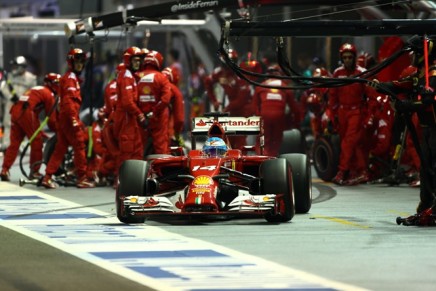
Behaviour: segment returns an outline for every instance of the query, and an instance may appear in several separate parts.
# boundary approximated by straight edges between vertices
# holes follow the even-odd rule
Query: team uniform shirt
[[[117,97],[118,95],[115,111],[113,114],[113,129],[112,134],[118,144],[118,148],[119,152],[117,156],[116,168],[115,171],[117,172],[124,161],[128,159],[143,159],[143,145],[141,137],[141,130],[138,121],[138,117],[142,113],[138,105],[138,93],[137,82],[134,74],[129,69],[123,69],[118,73],[116,81]]]
[[[80,119],[79,114],[82,103],[82,99],[80,87],[81,81],[75,72],[69,70],[60,78],[60,92],[59,90],[60,99],[57,129],[57,142],[53,153],[47,165],[46,174],[51,176],[56,173],[64,158],[65,153],[68,151],[68,147],[72,146],[74,153],[74,164],[79,182],[86,177],[87,165],[87,161],[85,149],[86,145],[85,146],[86,135],[84,131],[84,125]]]
[[[139,106],[144,115],[153,114],[149,121],[147,129],[143,133],[143,138],[144,144],[151,136],[153,148],[155,154],[167,154],[169,151],[169,136],[168,132],[169,114],[169,105],[174,93],[171,89],[171,84],[166,76],[161,72],[147,66],[146,69],[141,72],[142,76],[138,83]]]
[[[6,151],[3,163],[3,168],[9,170],[18,155],[20,145],[25,137],[30,139],[40,126],[39,114],[44,111],[46,116],[50,114],[48,122],[49,127],[53,130],[55,130],[56,118],[56,113],[54,109],[55,99],[54,93],[48,88],[44,86],[35,86],[19,97],[19,101],[12,106],[10,111],[12,124],[10,135],[10,144]],[[43,143],[42,132],[40,132],[34,139],[31,144],[30,155],[30,164],[31,172],[38,172],[40,168],[40,162],[42,159],[43,153],[42,155]]]
[[[253,98],[253,107],[252,111],[261,116],[263,120],[264,126],[265,147],[264,152],[266,155],[277,156],[283,139],[283,132],[285,129],[286,119],[285,109],[286,111],[286,106],[298,116],[300,116],[301,110],[299,105],[295,100],[292,91],[281,89],[268,88],[257,86]],[[282,87],[287,85],[284,81],[277,79],[268,79],[262,84],[273,86]]]

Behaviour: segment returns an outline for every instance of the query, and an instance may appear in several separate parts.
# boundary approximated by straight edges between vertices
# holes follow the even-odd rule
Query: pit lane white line
[[[210,243],[185,237],[165,231],[156,226],[120,224],[114,215],[89,208],[82,208],[77,204],[35,191],[8,184],[8,189],[0,186],[0,225],[11,229],[64,251],[82,259],[137,282],[159,290],[321,290],[365,290],[361,288],[325,279],[320,277]]]

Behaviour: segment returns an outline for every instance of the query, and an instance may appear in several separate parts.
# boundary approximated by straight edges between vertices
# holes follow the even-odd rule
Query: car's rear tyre
[[[306,213],[310,210],[312,203],[312,187],[311,170],[311,166],[309,160],[305,154],[294,154],[284,154],[279,157],[286,159],[291,166],[293,186],[294,190],[295,202],[295,207],[296,213]]]
[[[260,166],[261,193],[266,194],[276,194],[281,195],[281,198],[277,204],[274,212],[268,213],[265,215],[265,219],[269,222],[286,222],[291,220],[295,213],[295,206],[293,189],[291,168],[286,159],[277,158],[279,159],[265,160]]]
[[[316,139],[313,146],[312,152],[312,156],[314,164],[314,167],[318,177],[323,180],[328,182],[331,181],[336,174],[338,170],[340,150],[340,140],[338,135],[332,135],[330,136],[324,136]]]
[[[287,130],[283,132],[283,138],[282,143],[279,150],[279,155],[289,153],[306,153],[306,141],[301,131],[297,129],[293,129],[291,130]]]
[[[116,193],[116,205],[117,217],[121,222],[126,223],[143,223],[146,219],[143,217],[137,217],[128,213],[124,206],[123,201],[125,196],[146,196],[146,185],[147,175],[150,167],[148,161],[136,160],[127,160],[120,166],[119,177],[119,184]]]

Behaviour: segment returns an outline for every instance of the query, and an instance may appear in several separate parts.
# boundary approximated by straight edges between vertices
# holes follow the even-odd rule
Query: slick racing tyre
[[[291,220],[295,214],[294,193],[292,183],[292,178],[291,167],[285,158],[277,158],[279,159],[265,160],[260,166],[261,194],[279,194],[278,203],[276,203],[276,209],[266,214],[265,219],[269,222],[286,222]]]
[[[146,219],[143,217],[136,217],[130,213],[128,209],[123,204],[124,197],[129,196],[146,196],[146,184],[147,176],[149,168],[149,164],[147,161],[137,160],[127,160],[121,165],[119,173],[119,185],[116,191],[116,205],[117,217],[121,222],[126,223],[143,223]]]
[[[282,143],[279,150],[279,155],[283,154],[292,153],[302,153],[302,154],[306,153],[306,141],[303,135],[300,130],[296,129],[291,129],[293,130],[287,130],[283,132],[283,138]]]
[[[311,166],[309,160],[305,154],[284,154],[279,157],[286,159],[291,166],[293,186],[294,190],[295,202],[295,207],[296,213],[306,213],[310,210],[312,203],[312,191]]]
[[[316,172],[318,177],[324,181],[330,182],[336,174],[338,170],[340,150],[340,140],[339,135],[331,135],[329,136],[323,136],[315,140],[312,151],[312,155],[314,166]]]

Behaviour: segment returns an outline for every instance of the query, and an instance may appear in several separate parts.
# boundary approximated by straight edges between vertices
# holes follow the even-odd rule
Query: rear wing
[[[191,135],[191,145],[192,149],[196,149],[197,145],[197,136],[201,141],[200,137],[209,136],[215,136],[223,138],[228,144],[228,136],[234,135],[247,136],[253,136],[255,135],[259,137],[260,145],[260,152],[263,153],[264,142],[263,131],[263,122],[261,116],[241,117],[234,117],[228,116],[228,113],[213,112],[204,114],[206,116],[193,118],[193,121]],[[247,151],[255,151],[255,146],[246,145],[240,150]]]
[[[235,117],[225,116],[211,117],[205,116],[207,117],[197,117],[193,118],[192,131],[192,135],[207,135],[210,128],[215,122],[219,123],[223,129],[226,135],[259,135],[262,127],[261,120],[261,116],[241,117]]]

